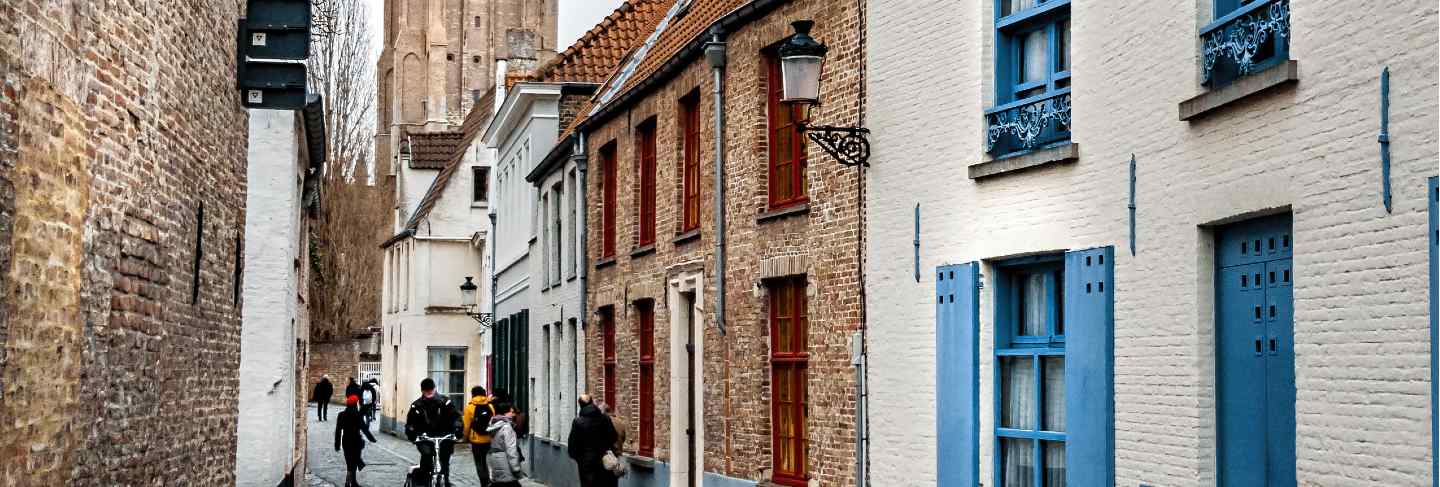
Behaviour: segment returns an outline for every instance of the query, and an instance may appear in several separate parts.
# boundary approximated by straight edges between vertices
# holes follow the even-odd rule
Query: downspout
[[[589,315],[588,300],[588,271],[589,267],[588,254],[588,218],[587,163],[586,142],[585,133],[577,131],[571,160],[576,164],[578,193],[580,210],[584,216],[580,216],[574,224],[580,237],[579,242],[578,272],[580,292],[577,337],[584,337]],[[579,382],[587,382],[581,386],[581,390],[588,389],[588,381],[584,377],[584,371],[588,371],[588,363],[579,367]],[[583,338],[577,340],[577,346],[584,350],[585,342]],[[588,361],[588,353],[583,357]]]
[[[710,29],[711,40],[705,46],[705,56],[712,69],[715,129],[715,182],[714,186],[715,248],[715,321],[724,346],[724,405],[723,424],[725,443],[725,475],[733,474],[731,463],[732,453],[732,411],[730,384],[731,356],[729,339],[725,330],[726,291],[725,172],[725,142],[724,73],[726,65],[726,44],[723,40],[723,31],[717,27]]]

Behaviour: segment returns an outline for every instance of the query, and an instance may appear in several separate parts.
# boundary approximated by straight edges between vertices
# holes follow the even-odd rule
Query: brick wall
[[[858,43],[859,16],[854,4],[797,0],[730,34],[726,92],[727,222],[727,336],[721,337],[714,325],[714,110],[710,71],[703,59],[694,59],[679,75],[587,134],[589,169],[589,262],[595,263],[602,248],[600,147],[615,141],[618,151],[617,262],[591,271],[588,284],[590,313],[607,306],[615,308],[618,367],[617,409],[630,426],[627,449],[638,447],[638,333],[634,300],[655,299],[655,455],[664,462],[672,457],[670,437],[671,318],[665,292],[668,281],[690,271],[703,270],[706,332],[703,338],[704,392],[697,407],[703,426],[704,470],[732,477],[768,481],[771,463],[768,302],[762,284],[764,263],[790,259],[807,277],[811,293],[809,315],[809,476],[821,485],[849,485],[853,475],[854,384],[848,338],[860,321],[857,268],[858,204],[854,171],[841,166],[812,145],[808,156],[809,212],[764,222],[756,218],[767,209],[767,143],[761,50],[791,35],[790,20],[808,17],[817,21],[815,36],[832,46],[823,89],[827,107],[816,111],[817,123],[852,124],[859,120],[861,53]],[[698,88],[701,94],[701,237],[678,245],[672,241],[680,226],[680,130],[677,122],[678,100]],[[653,115],[657,122],[657,241],[654,254],[630,257],[638,235],[634,127]],[[601,326],[587,328],[587,382],[598,398],[603,388]]]
[[[246,118],[234,88],[234,26],[238,13],[233,2],[182,5],[156,2],[62,3],[25,1],[0,4],[0,111],[6,132],[0,153],[0,180],[7,180],[5,207],[14,209],[12,225],[0,227],[0,242],[12,252],[3,270],[3,328],[5,361],[0,372],[0,417],[10,418],[0,428],[0,485],[70,484],[79,485],[223,485],[233,483],[240,322],[233,289],[234,235],[244,224]],[[205,222],[197,287],[192,285],[201,205]]]
[[[308,400],[313,389],[323,375],[328,375],[335,390],[330,402],[344,404],[344,392],[348,379],[352,377],[359,381],[359,353],[358,342],[354,340],[339,340],[328,342],[311,342],[309,353],[309,366],[306,372],[306,391],[303,397]]]
[[[984,111],[993,99],[991,2],[974,2],[937,10],[902,1],[870,1],[868,98],[875,166],[868,171],[867,288],[871,331],[872,480],[879,483],[927,485],[935,482],[936,456],[934,393],[934,266],[1034,252],[1115,245],[1115,388],[1117,485],[1214,485],[1213,238],[1205,226],[1265,211],[1289,211],[1294,215],[1298,473],[1300,485],[1429,485],[1431,481],[1424,178],[1436,174],[1436,11],[1420,1],[1377,6],[1358,1],[1292,2],[1291,58],[1300,61],[1300,83],[1250,98],[1195,122],[1177,121],[1177,103],[1200,93],[1197,28],[1211,20],[1208,0],[1151,9],[1121,2],[1078,2],[1073,5],[1074,142],[1084,147],[1079,162],[978,181],[967,179],[967,165],[984,161]],[[986,482],[992,481],[992,297],[989,283],[981,292],[981,473]],[[1390,215],[1381,206],[1378,144],[1379,72],[1387,63],[1391,67],[1395,208]],[[1128,255],[1128,162],[1133,152],[1138,162],[1138,256]],[[921,283],[912,277],[912,211],[921,204]]]

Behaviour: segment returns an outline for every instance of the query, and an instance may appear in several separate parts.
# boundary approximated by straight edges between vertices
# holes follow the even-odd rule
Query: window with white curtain
[[[998,393],[1000,404],[996,430],[996,451],[1000,461],[995,484],[1005,487],[1065,486],[1066,423],[1064,369],[1063,265],[1058,256],[997,264],[996,360],[999,370]]]
[[[465,396],[467,389],[465,383],[465,366],[467,349],[463,347],[432,347],[427,349],[428,353],[428,376],[436,383],[437,393],[445,396],[451,400],[452,405],[458,408],[463,407],[466,401]]]

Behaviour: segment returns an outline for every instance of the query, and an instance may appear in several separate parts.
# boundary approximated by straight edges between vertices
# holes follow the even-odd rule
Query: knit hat
[[[353,394],[346,397],[346,401],[345,401],[347,405],[352,406],[357,405],[359,401],[359,397]]]

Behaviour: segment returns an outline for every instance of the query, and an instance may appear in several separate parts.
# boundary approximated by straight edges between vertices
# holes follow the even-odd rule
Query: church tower
[[[395,159],[406,134],[456,132],[474,104],[496,85],[497,62],[512,60],[530,64],[554,54],[558,27],[558,0],[384,0],[384,47],[377,65],[377,165],[392,176],[403,170]]]

